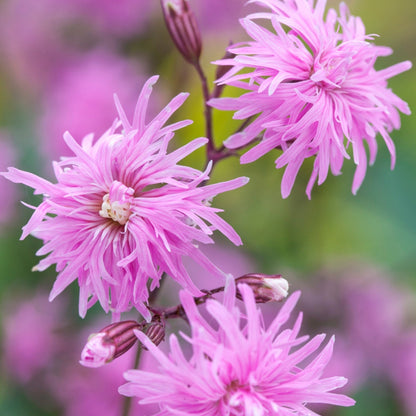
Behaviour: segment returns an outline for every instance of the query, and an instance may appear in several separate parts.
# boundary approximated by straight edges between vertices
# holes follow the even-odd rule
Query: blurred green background
[[[243,252],[252,258],[262,273],[281,273],[297,282],[311,278],[322,269],[363,263],[373,265],[391,277],[393,286],[413,297],[416,290],[416,162],[416,118],[402,116],[402,129],[391,133],[397,149],[397,164],[394,171],[390,171],[390,157],[382,140],[378,137],[379,149],[375,164],[368,169],[365,181],[355,197],[351,193],[354,166],[346,160],[341,177],[329,176],[323,185],[314,188],[310,202],[304,192],[312,164],[305,163],[289,198],[282,200],[280,193],[280,184],[283,171],[274,169],[274,160],[278,155],[272,153],[249,165],[240,165],[235,157],[218,163],[212,176],[214,182],[241,176],[250,176],[250,183],[243,188],[218,197],[214,205],[225,209],[223,216],[237,230],[244,242]],[[149,16],[149,23],[143,32],[123,37],[99,36],[79,30],[79,26],[65,28],[67,37],[75,36],[84,51],[92,47],[110,48],[123,56],[145,63],[147,74],[160,74],[161,105],[180,91],[191,91],[191,96],[175,117],[194,119],[194,124],[178,133],[178,143],[184,143],[196,137],[203,136],[202,101],[199,82],[191,67],[182,61],[169,39],[160,14],[156,7]],[[34,293],[40,288],[51,289],[55,274],[53,270],[33,274],[30,269],[38,262],[34,253],[42,244],[32,237],[19,241],[20,229],[28,220],[31,210],[19,204],[18,199],[35,205],[39,200],[26,188],[18,187],[13,217],[2,227],[0,237],[0,300],[3,317],[8,313],[10,300]],[[42,91],[28,91],[15,77],[4,53],[0,61],[0,129],[6,131],[16,149],[15,166],[45,176],[48,156],[40,151],[38,121],[43,110]],[[347,2],[353,14],[361,16],[368,32],[380,34],[375,43],[392,47],[394,54],[379,61],[376,66],[382,68],[404,60],[416,61],[416,4],[411,0],[390,1],[384,0],[356,0]],[[362,416],[372,414],[380,416],[412,415],[403,404],[388,379],[380,378],[365,383],[352,393],[357,402],[355,408],[326,411],[322,414]],[[0,381],[0,414],[7,416],[64,414],[59,405],[47,405],[48,396],[38,400],[29,383],[20,383],[7,373],[4,363]],[[234,21],[228,28],[215,30],[204,29],[203,62],[212,81],[215,69],[209,62],[221,57],[229,40],[238,41],[242,35]],[[389,84],[396,94],[409,103],[411,110],[416,110],[416,72],[412,70],[393,78]],[[215,112],[215,131],[218,143],[238,126],[228,113]],[[67,316],[71,328],[81,328],[87,324],[77,317],[77,289],[74,285],[68,299]],[[411,331],[416,325],[416,305],[411,303],[406,310],[406,321],[402,331]],[[184,161],[199,168],[203,167],[204,160],[201,151]],[[13,36],[1,40],[13,46]],[[90,315],[100,315],[96,307]],[[329,5],[336,7],[337,2],[330,0]]]

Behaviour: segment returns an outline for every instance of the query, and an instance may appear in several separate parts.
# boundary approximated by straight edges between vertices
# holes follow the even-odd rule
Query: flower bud
[[[97,333],[91,334],[81,354],[80,364],[86,367],[90,367],[94,368],[99,367],[109,362],[128,351],[134,344],[137,340],[133,330],[141,328],[141,325],[134,321],[123,321],[110,324]]]
[[[174,43],[179,51],[186,60],[192,64],[196,64],[199,60],[202,48],[200,31],[199,30],[195,17],[188,4],[188,0],[161,0],[162,8],[167,28]]]
[[[257,303],[264,303],[272,301],[280,301],[288,295],[289,282],[280,275],[250,274],[246,274],[236,279],[236,283],[243,283],[249,285],[253,292]],[[237,290],[237,297],[241,300],[241,295]]]
[[[156,317],[146,328],[144,332],[151,341],[157,346],[164,340],[165,336],[165,323],[160,317]]]

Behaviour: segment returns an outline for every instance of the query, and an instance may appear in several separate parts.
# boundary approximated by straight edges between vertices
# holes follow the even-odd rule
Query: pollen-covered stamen
[[[122,225],[126,224],[132,212],[130,208],[134,198],[134,189],[127,187],[118,181],[114,181],[111,186],[108,194],[104,194],[103,201],[99,215],[105,218],[110,218]]]

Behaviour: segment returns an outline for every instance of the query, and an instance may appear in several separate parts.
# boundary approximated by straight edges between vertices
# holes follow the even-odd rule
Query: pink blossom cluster
[[[150,24],[152,12],[159,6],[157,1],[133,0],[119,0],[115,2],[112,0],[71,0],[71,6],[75,12],[78,19],[83,20],[95,29],[103,36],[117,36],[123,38],[143,33]]]
[[[372,267],[356,265],[342,270],[325,271],[313,277],[312,281],[303,285],[304,294],[301,299],[301,306],[305,313],[304,332],[325,330],[336,331],[336,344],[331,358],[323,372],[323,377],[332,377],[338,373],[348,377],[349,383],[343,388],[350,393],[358,391],[370,377],[380,383],[390,382],[408,414],[413,414],[415,407],[413,391],[415,387],[414,366],[416,351],[414,340],[414,327],[409,327],[408,313],[414,300],[390,281],[384,272]],[[2,324],[4,328],[2,360],[5,368],[15,381],[28,385],[32,382],[40,383],[39,375],[43,373],[44,387],[52,397],[64,406],[66,416],[81,414],[88,411],[91,416],[99,415],[105,408],[110,415],[118,416],[122,401],[115,391],[123,381],[121,372],[129,370],[135,357],[133,349],[112,363],[95,370],[74,366],[80,345],[85,341],[87,335],[106,323],[95,321],[79,334],[68,337],[66,315],[61,303],[47,304],[47,294],[38,294],[30,299],[13,300],[14,306],[7,305]],[[224,247],[208,247],[211,257],[225,269],[231,270],[239,261],[251,264],[237,253]],[[160,370],[157,358],[167,353],[168,343],[162,343],[158,348],[162,351],[154,358],[152,353],[144,353],[140,369],[148,373],[157,374]],[[157,413],[157,405],[134,404],[131,415],[151,415]],[[276,305],[271,304],[262,308],[266,331],[276,317]],[[199,325],[211,327],[218,332],[216,321],[209,311],[199,310],[203,318]],[[240,311],[235,313],[243,324],[248,317],[244,309],[245,303],[235,302]],[[192,356],[194,343],[185,342],[180,344],[187,359]],[[175,294],[170,285],[163,295],[174,301]],[[220,260],[222,256],[227,256],[229,263]],[[374,350],[374,339],[379,347]],[[26,341],[21,343],[23,333]],[[239,326],[244,334],[244,325]],[[194,311],[193,301],[189,300]]]
[[[104,323],[96,319],[92,321],[82,331],[70,324],[65,303],[49,303],[47,293],[43,290],[29,295],[21,295],[5,303],[2,313],[2,349],[3,353],[0,362],[10,385],[15,384],[24,386],[32,401],[47,411],[59,406],[60,414],[66,416],[78,416],[83,414],[91,416],[99,416],[104,413],[110,416],[118,416],[123,406],[123,399],[117,392],[117,388],[123,381],[122,373],[130,368],[134,360],[133,350],[119,358],[117,362],[93,371],[73,364],[77,362],[79,346],[85,341],[86,335]],[[143,416],[152,415],[156,412],[155,406],[140,406],[133,403],[131,415]],[[149,357],[142,361],[143,368],[153,368],[154,364]]]
[[[93,131],[97,135],[103,135],[115,118],[113,96],[116,92],[129,115],[133,112],[137,99],[137,89],[146,81],[145,71],[142,67],[112,51],[104,49],[96,49],[75,57],[56,74],[56,80],[52,82],[44,90],[44,111],[40,118],[39,125],[40,140],[42,153],[50,159],[56,160],[63,156],[68,156],[72,153],[61,138],[67,129],[77,141]],[[150,107],[150,113],[155,112]]]
[[[401,338],[399,330],[404,320],[401,295],[376,279],[356,287],[352,278],[325,300],[325,290],[332,292],[331,283],[325,282],[316,296],[308,287],[306,298],[320,307],[307,312],[312,321],[323,309],[325,319],[333,313],[343,321],[337,335],[341,352],[334,354],[335,337],[302,335],[303,313],[292,316],[301,292],[295,291],[280,307],[264,308],[258,304],[282,301],[289,293],[289,284],[279,273],[271,276],[247,270],[252,262],[211,247],[217,233],[238,247],[243,241],[214,204],[214,197],[246,185],[247,176],[213,183],[210,176],[216,163],[243,150],[241,163],[249,163],[278,148],[277,168],[285,167],[281,188],[284,199],[289,195],[304,160],[313,157],[314,165],[306,191],[309,198],[315,182],[322,184],[330,172],[339,175],[345,159],[353,158],[356,168],[352,189],[356,193],[367,171],[367,145],[370,165],[376,158],[378,133],[384,140],[395,165],[395,149],[390,133],[400,127],[400,113],[411,114],[407,104],[388,88],[388,79],[412,67],[409,61],[376,71],[376,59],[391,54],[391,49],[375,45],[359,17],[351,16],[346,6],[325,12],[326,0],[252,0],[248,3],[263,6],[268,10],[247,15],[240,23],[252,40],[230,46],[226,57],[218,61],[217,82],[210,91],[200,60],[203,45],[192,8],[192,0],[162,0],[163,14],[175,45],[196,71],[202,84],[206,136],[193,139],[178,147],[172,142],[193,122],[176,116],[189,94],[180,92],[158,114],[151,105],[151,97],[158,75],[144,81],[145,66],[126,59],[126,51],[136,46],[136,37],[148,23],[155,2],[76,0],[65,4],[65,12],[56,12],[50,0],[30,1],[30,9],[40,20],[26,26],[22,0],[7,0],[0,5],[0,35],[22,27],[16,42],[35,55],[42,54],[38,41],[46,50],[30,77],[20,51],[0,44],[25,84],[40,77],[41,129],[45,153],[63,156],[52,164],[54,181],[11,166],[0,175],[12,182],[28,186],[42,199],[37,206],[26,204],[33,211],[20,239],[33,235],[43,243],[36,253],[41,259],[32,271],[44,271],[54,265],[57,275],[48,300],[52,300],[73,284],[79,288],[79,315],[83,318],[95,303],[114,320],[94,330],[82,351],[80,364],[96,369],[75,368],[68,356],[78,349],[78,335],[64,344],[58,335],[66,321],[64,309],[42,309],[39,297],[12,309],[4,320],[5,367],[20,384],[44,377],[45,383],[38,388],[48,391],[66,415],[129,415],[129,398],[121,411],[121,395],[138,398],[130,414],[221,416],[318,415],[320,405],[353,406],[355,401],[337,390],[345,386],[349,375],[358,387],[365,379],[362,368],[390,379],[406,400],[407,394],[400,372],[405,367],[405,380],[415,381],[405,364],[394,366],[391,346],[398,347],[412,364],[415,360],[410,338]],[[221,146],[213,139],[212,108],[235,111],[234,118],[246,121]],[[92,45],[79,45],[55,29],[76,26],[81,34],[84,22],[97,35],[88,38]],[[208,161],[202,170],[187,165],[183,160],[205,147]],[[180,336],[169,334],[171,319],[181,318],[187,326]],[[247,91],[238,97],[220,97],[225,85]],[[223,2],[199,3],[199,11],[213,10]],[[228,1],[233,13],[241,8],[238,0]],[[166,307],[179,291],[179,305]],[[121,321],[121,315],[133,309],[135,315]],[[144,84],[137,100],[134,94],[138,83]],[[52,8],[51,22],[42,14]],[[375,342],[387,347],[373,352]],[[114,91],[115,111],[109,101]],[[57,66],[48,68],[50,58]],[[267,29],[257,22],[266,21]],[[413,410],[413,401],[405,404]]]
[[[347,266],[325,269],[312,276],[305,282],[297,283],[308,296],[302,296],[301,305],[305,313],[305,325],[317,331],[324,330],[334,332],[337,339],[337,345],[332,359],[325,371],[324,375],[344,374],[348,379],[347,391],[351,393],[358,391],[370,382],[389,385],[394,395],[400,397],[401,403],[408,411],[409,416],[416,410],[413,391],[416,386],[413,374],[416,351],[415,343],[411,344],[415,330],[412,312],[415,299],[411,293],[397,282],[397,278],[374,266],[360,263],[355,263]],[[273,317],[273,311],[266,311],[264,315]]]
[[[6,59],[5,63],[10,67],[12,74],[24,88],[32,87],[36,89],[50,82],[74,57],[96,46],[113,49],[119,38],[126,38],[143,33],[150,25],[153,11],[158,8],[157,2],[126,0],[120,0],[116,2],[109,0],[82,0],[60,1],[58,8],[54,0],[5,0],[0,5],[0,48]]]
[[[6,379],[24,387],[30,393],[31,399],[43,408],[55,403],[62,408],[61,414],[65,416],[77,416],[81,415],[98,416],[105,414],[111,416],[119,416],[123,403],[123,398],[116,389],[124,382],[123,373],[133,366],[135,352],[133,348],[113,362],[92,370],[76,364],[79,358],[79,351],[89,334],[106,325],[106,319],[93,318],[81,330],[71,322],[70,305],[68,297],[60,299],[60,302],[48,303],[48,293],[44,290],[39,290],[34,294],[20,294],[2,305],[1,313],[2,317],[0,325],[2,329],[0,364]],[[219,244],[203,246],[202,251],[225,271],[236,276],[255,268],[253,261],[234,248]],[[212,275],[200,265],[187,258],[183,262],[199,287],[213,288],[222,284],[224,279]],[[162,288],[160,296],[172,303],[177,302],[178,284],[172,280],[167,280]],[[134,400],[132,404],[131,415],[143,416],[154,415],[157,411],[158,405],[140,405]],[[143,354],[139,368],[151,371],[156,369],[157,363],[150,354]],[[166,351],[165,343],[159,347]],[[50,400],[45,401],[46,395]]]
[[[146,58],[141,56],[135,63],[123,51],[123,41],[142,36],[151,23],[153,13],[159,6],[157,2],[128,0],[112,1],[83,0],[61,1],[58,8],[54,0],[6,0],[0,3],[0,51],[2,55],[2,65],[11,81],[7,85],[13,95],[24,98],[26,105],[32,106],[35,117],[31,140],[41,143],[36,148],[45,159],[55,159],[68,154],[62,140],[63,133],[69,129],[78,140],[90,132],[103,133],[114,120],[112,96],[116,92],[129,110],[134,108],[137,90],[147,77]]]
[[[34,294],[17,297],[6,302],[2,311],[3,342],[2,349],[2,360],[5,368],[12,378],[23,384],[38,379],[40,374],[45,373],[52,364],[56,355],[64,352],[65,339],[59,337],[59,333],[68,322],[65,318],[64,307],[64,302],[60,303],[49,304],[47,300],[47,294],[40,290]]]

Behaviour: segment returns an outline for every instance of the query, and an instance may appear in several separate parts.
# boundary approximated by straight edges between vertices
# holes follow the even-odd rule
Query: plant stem
[[[223,145],[218,148],[215,145],[213,134],[213,126],[212,107],[208,105],[208,101],[212,98],[213,94],[209,91],[207,78],[201,66],[199,61],[192,63],[197,72],[201,82],[204,104],[205,132],[206,137],[208,141],[206,149],[206,161],[205,168],[207,167],[209,162],[212,161],[212,167],[214,167],[217,162],[228,157],[233,156],[237,154],[234,150],[226,149]]]
[[[160,315],[164,320],[175,318],[181,318],[187,320],[185,312],[182,304],[180,304],[169,308],[163,309],[162,308],[158,309],[155,308],[150,310],[156,315]],[[202,290],[205,294],[195,299],[196,306],[205,303],[206,300],[210,298],[215,294],[224,291],[224,286],[209,290]]]
[[[121,416],[128,416],[130,412],[131,408],[132,401],[132,397],[125,396],[123,401],[122,410]],[[161,276],[160,286],[152,292],[151,292],[149,296],[149,300],[148,300],[150,305],[155,301],[160,291],[162,285],[166,278],[166,273],[163,273],[162,278]],[[138,343],[138,348],[135,357],[133,365],[133,369],[138,369],[140,362],[141,354],[143,349],[141,343]]]
[[[122,411],[121,416],[128,416],[130,412],[131,408],[132,401],[132,397],[125,396],[123,402]],[[142,351],[142,347],[140,343],[139,342],[134,362],[133,369],[137,369],[139,365]]]
[[[213,141],[212,118],[212,107],[208,106],[208,102],[211,97],[210,91],[209,91],[207,78],[201,66],[199,61],[198,61],[193,65],[197,72],[201,82],[203,96],[204,102],[205,130],[205,134],[207,139],[209,140],[207,146],[207,156],[213,151],[215,151],[215,145]]]

